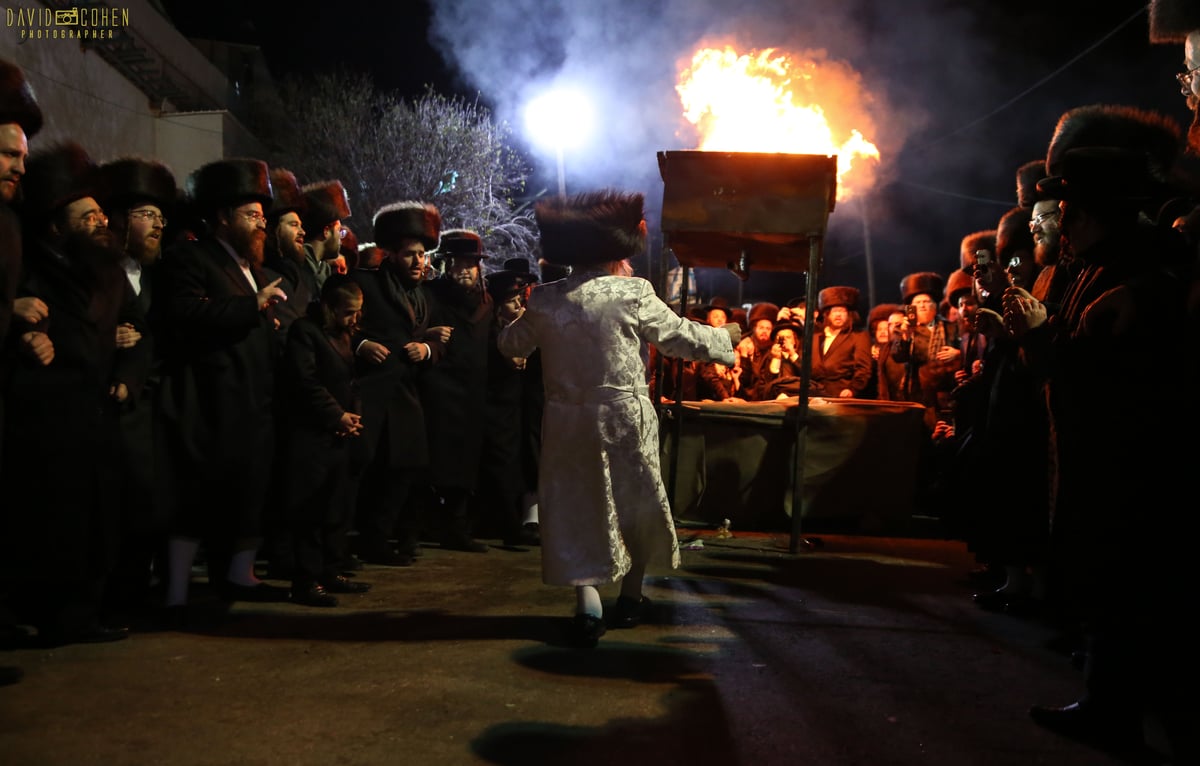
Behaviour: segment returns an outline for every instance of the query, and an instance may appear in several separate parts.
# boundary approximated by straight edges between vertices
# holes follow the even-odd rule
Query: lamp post
[[[565,150],[583,145],[590,130],[591,108],[586,98],[578,91],[561,88],[548,91],[531,101],[526,107],[525,116],[527,129],[536,142],[547,147],[553,147],[556,157],[558,192],[561,199],[566,197],[565,168]]]

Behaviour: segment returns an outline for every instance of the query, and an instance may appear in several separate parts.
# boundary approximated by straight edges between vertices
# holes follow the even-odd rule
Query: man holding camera
[[[926,405],[926,424],[932,430],[938,419],[938,412],[948,412],[950,408],[950,393],[956,385],[955,372],[958,368],[961,354],[958,326],[937,314],[937,306],[943,295],[944,279],[935,272],[917,272],[906,276],[901,282],[902,303],[905,309],[905,319],[901,325],[899,340],[893,342],[891,357],[894,361],[904,364],[906,369],[899,396],[900,400],[917,402]]]

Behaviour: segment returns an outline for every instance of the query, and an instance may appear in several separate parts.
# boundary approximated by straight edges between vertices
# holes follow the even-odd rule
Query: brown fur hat
[[[477,232],[462,228],[441,230],[439,243],[436,253],[439,259],[443,260],[453,257],[472,257],[482,261],[490,260],[485,253],[482,239]]]
[[[1149,155],[1151,173],[1160,180],[1166,180],[1172,167],[1183,150],[1183,132],[1179,124],[1173,119],[1158,112],[1127,106],[1098,104],[1078,107],[1068,111],[1060,117],[1048,148],[1046,167],[1048,176],[1061,175],[1063,155],[1072,148],[1106,146],[1145,152]]]
[[[1035,244],[1029,226],[1032,216],[1032,208],[1016,207],[1011,209],[1003,215],[998,225],[996,236],[996,247],[995,254],[1002,266],[1006,266],[1008,261],[1016,252],[1024,250],[1032,254]]]
[[[957,269],[949,275],[946,285],[946,303],[950,306],[957,308],[958,300],[963,294],[972,292],[974,288],[974,280],[972,275],[967,271],[963,269]]]
[[[994,256],[996,249],[997,229],[978,231],[967,235],[960,241],[960,267],[969,270],[975,266],[977,257],[976,253],[980,250],[986,250]]]
[[[102,190],[100,204],[110,214],[122,209],[127,209],[139,203],[148,202],[167,212],[174,206],[178,191],[174,175],[166,165],[157,161],[130,157],[119,159],[106,163],[99,168]]]
[[[903,304],[910,304],[915,296],[922,294],[927,294],[936,302],[940,302],[943,296],[943,290],[945,282],[944,278],[936,272],[927,271],[913,273],[906,276],[901,280],[900,285],[901,300]]]
[[[406,239],[419,239],[429,252],[438,246],[441,227],[441,217],[437,207],[431,204],[417,201],[402,201],[382,207],[373,215],[374,237],[376,245],[386,250],[398,250]]]
[[[290,212],[294,212],[300,214],[302,218],[306,206],[303,191],[294,174],[289,170],[282,168],[270,168],[270,178],[274,195],[273,201],[266,213],[269,218],[278,218]]]
[[[320,234],[323,229],[337,221],[348,219],[351,215],[347,192],[340,181],[330,180],[307,184],[301,187],[304,197],[305,209],[302,214],[302,220],[306,229],[316,235]]]
[[[22,210],[35,219],[45,219],[62,207],[84,197],[99,197],[100,180],[97,166],[82,146],[73,141],[66,141],[30,155],[26,165],[26,173],[21,182],[24,194]]]
[[[543,258],[551,262],[567,265],[591,265],[623,260],[640,254],[645,250],[646,232],[643,209],[644,199],[642,193],[626,193],[607,189],[579,194],[566,199],[556,197],[540,200],[535,207],[535,217],[540,233]]]
[[[206,217],[223,207],[234,207],[253,201],[260,202],[266,210],[274,199],[267,164],[261,160],[246,158],[233,158],[215,161],[201,167],[191,173],[186,182],[186,189],[198,213]]]
[[[768,302],[759,302],[752,305],[747,316],[747,322],[752,330],[759,320],[767,319],[774,323],[777,319],[780,309],[778,305]]]
[[[43,126],[43,116],[32,88],[26,80],[23,70],[11,62],[0,58],[0,124],[16,123],[21,127],[27,139],[31,139]]]
[[[856,311],[859,299],[859,290],[853,287],[845,286],[831,286],[821,290],[818,295],[818,310],[823,311],[834,306],[842,306],[851,311]]]
[[[891,314],[903,310],[902,305],[895,303],[883,303],[873,307],[868,314],[867,329],[871,334],[873,340],[875,326],[881,321],[887,320]]]
[[[1023,164],[1018,169],[1016,175],[1017,206],[1032,208],[1040,199],[1036,186],[1037,182],[1049,175],[1046,171],[1044,158]]]
[[[1159,44],[1166,43],[1184,43],[1189,33],[1200,30],[1200,3],[1195,0],[1151,0],[1149,7],[1149,39],[1151,43]]]

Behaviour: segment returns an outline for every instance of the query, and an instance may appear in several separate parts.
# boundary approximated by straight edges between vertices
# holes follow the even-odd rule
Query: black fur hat
[[[259,201],[266,210],[274,200],[267,164],[261,160],[246,158],[231,158],[212,162],[197,169],[188,178],[186,184],[188,195],[192,199],[199,214],[209,216],[218,209],[224,207],[234,207],[250,202]]]
[[[996,245],[997,229],[978,231],[967,235],[960,241],[960,267],[969,270],[976,265],[977,251],[985,250],[994,256],[996,251]]]
[[[909,274],[902,279],[900,285],[901,300],[903,304],[910,304],[913,298],[920,294],[928,294],[936,303],[941,301],[945,282],[943,277],[935,272],[928,271]]]
[[[74,141],[66,141],[32,154],[26,163],[26,174],[22,180],[24,196],[22,210],[32,217],[45,218],[64,206],[81,198],[99,196],[99,181],[98,168],[84,148]]]
[[[946,302],[953,307],[957,307],[959,298],[964,294],[972,292],[974,288],[974,277],[967,271],[960,268],[951,273],[948,278],[946,285]]]
[[[818,310],[822,311],[834,306],[843,306],[850,311],[857,311],[860,292],[857,288],[846,286],[830,286],[822,289],[818,295]]]
[[[1040,199],[1036,188],[1037,182],[1048,175],[1045,168],[1045,162],[1043,158],[1023,164],[1017,171],[1016,178],[1017,206],[1032,208]]]
[[[752,305],[747,316],[747,321],[752,330],[759,320],[767,319],[774,323],[777,319],[780,309],[778,305],[768,302],[759,302]]]
[[[646,236],[643,208],[644,198],[641,193],[623,193],[612,189],[579,194],[566,199],[556,197],[540,200],[535,207],[535,217],[540,232],[542,253],[546,260],[565,265],[591,265],[623,260],[641,254],[645,248]]]
[[[438,245],[441,226],[441,218],[438,209],[432,204],[416,201],[402,201],[385,206],[376,212],[373,218],[374,236],[375,243],[385,250],[398,250],[406,239],[416,239],[422,242],[427,251],[434,250]]]
[[[43,126],[43,116],[32,88],[26,80],[23,70],[11,62],[0,58],[0,124],[16,123],[20,125],[27,139],[31,139]]]
[[[1184,43],[1190,32],[1200,30],[1200,3],[1195,0],[1151,0],[1149,7],[1149,39],[1151,43]]]
[[[438,257],[443,260],[452,257],[473,257],[483,261],[490,260],[484,252],[483,242],[479,234],[467,229],[455,228],[443,230],[440,235],[439,244],[436,252]]]
[[[175,204],[178,190],[173,172],[164,164],[157,161],[128,156],[100,165],[101,193],[100,204],[110,214],[140,203],[151,203],[163,211],[171,210]]]
[[[1171,118],[1157,112],[1126,106],[1102,105],[1089,105],[1069,110],[1060,117],[1049,146],[1046,161],[1046,171],[1049,176],[1060,175],[1063,156],[1071,149],[1092,146],[1106,146],[1141,151],[1149,154],[1151,174],[1164,182],[1183,148],[1183,132],[1179,124]]]
[[[871,333],[873,342],[874,327],[877,323],[888,319],[892,313],[902,312],[903,310],[900,304],[892,303],[884,303],[877,305],[871,309],[868,315],[867,326],[868,331]]]
[[[273,200],[266,214],[269,218],[278,218],[290,212],[300,213],[302,220],[305,207],[305,201],[303,191],[294,174],[289,170],[282,168],[270,168],[270,178],[273,194]]]
[[[1060,164],[1061,173],[1043,180],[1039,185],[1043,192],[1057,199],[1075,201],[1140,202],[1150,198],[1154,180],[1151,176],[1145,154],[1141,151],[1105,146],[1101,147],[1082,147],[1068,151]]]
[[[998,225],[996,235],[996,247],[995,254],[1002,266],[1006,266],[1008,262],[1015,253],[1021,250],[1025,250],[1032,254],[1035,245],[1032,233],[1029,226],[1032,216],[1032,208],[1016,207],[1011,209],[1002,216]]]
[[[302,188],[305,206],[302,217],[305,227],[315,235],[336,221],[348,219],[351,215],[347,192],[341,182],[336,180],[328,180],[305,185]]]

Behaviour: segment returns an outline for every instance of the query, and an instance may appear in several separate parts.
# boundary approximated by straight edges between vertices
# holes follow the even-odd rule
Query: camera
[[[984,267],[990,265],[993,261],[991,251],[984,249],[976,250],[976,267]]]
[[[917,312],[916,306],[912,304],[907,304],[904,308],[906,318],[908,322],[912,323],[916,322]]]

